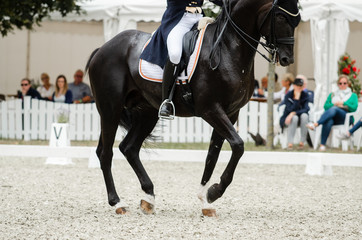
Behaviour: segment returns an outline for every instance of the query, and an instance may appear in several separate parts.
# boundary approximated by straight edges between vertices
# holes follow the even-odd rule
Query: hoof
[[[122,215],[128,214],[130,212],[126,209],[128,208],[122,207],[120,207],[116,209],[116,213]]]
[[[140,205],[140,207],[143,213],[149,215],[149,214],[153,214],[154,212],[154,205],[144,200],[141,200]]]
[[[203,216],[210,217],[217,217],[216,212],[216,210],[214,209],[202,209],[202,212]]]

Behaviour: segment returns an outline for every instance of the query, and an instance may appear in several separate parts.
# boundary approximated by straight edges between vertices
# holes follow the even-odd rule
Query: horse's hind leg
[[[202,186],[199,196],[206,197],[207,203],[210,204],[222,196],[226,189],[232,181],[235,170],[240,158],[244,152],[244,143],[236,131],[233,125],[237,119],[238,112],[229,119],[225,113],[219,108],[215,108],[220,112],[208,112],[203,117],[214,129],[211,141],[208,155],[206,160],[205,169],[201,184]],[[221,146],[218,145],[222,142],[224,138],[229,142],[232,149],[232,155],[228,164],[221,177],[219,184],[215,184],[208,188],[208,182],[210,179],[219,155]],[[202,212],[207,216],[214,216],[216,211],[212,210],[211,212]],[[202,199],[200,200],[204,201],[206,200]]]
[[[113,150],[112,149],[120,117],[116,116],[112,116],[114,117],[110,120],[105,118],[101,118],[101,134],[97,149],[96,151],[99,158],[101,167],[103,174],[106,186],[108,198],[108,201],[111,206],[115,206],[115,205],[120,203],[120,199],[116,191],[111,170],[113,154]],[[124,206],[121,207],[124,209]]]
[[[140,205],[142,211],[146,214],[150,214],[154,212],[155,199],[154,190],[154,186],[145,169],[139,158],[139,154],[142,144],[146,138],[151,133],[155,126],[158,120],[158,113],[156,109],[147,108],[143,108],[143,109],[132,112],[131,116],[132,120],[131,119],[132,125],[123,141],[120,143],[119,148],[124,155],[136,174],[140,182],[142,189],[146,194]]]

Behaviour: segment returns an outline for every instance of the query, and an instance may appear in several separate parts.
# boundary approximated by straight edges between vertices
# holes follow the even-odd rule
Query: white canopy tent
[[[64,18],[61,17],[59,13],[55,14],[51,16],[52,20],[63,21],[89,21],[93,20],[98,21],[103,21],[105,42],[109,40],[121,31],[129,29],[136,29],[138,21],[151,21],[160,22],[162,15],[166,8],[166,1],[154,0],[94,0],[80,3],[82,10],[86,10],[86,14],[78,15],[74,14],[68,15]]]
[[[317,96],[321,96],[319,102],[323,102],[328,94],[332,89],[333,84],[337,78],[337,61],[339,56],[345,52],[349,31],[349,21],[358,21],[362,22],[362,0],[300,0],[302,8],[301,14],[304,21],[311,21],[311,25],[314,67],[314,75],[317,85],[323,86],[322,93]],[[102,21],[103,27],[103,35],[105,42],[120,32],[127,29],[136,29],[138,21],[143,21],[147,22],[152,21],[159,22],[166,7],[166,0],[94,0],[82,2],[82,8],[88,13],[80,15],[73,14],[63,18],[58,14],[52,15],[52,20],[69,22],[94,21]],[[3,79],[18,79],[25,74],[20,72],[18,77],[13,74],[19,71],[10,70],[11,65],[8,60],[4,57],[2,61],[4,67],[0,69],[2,73]],[[34,39],[31,46],[35,45],[39,42],[46,45],[45,37],[51,37],[54,35],[49,34],[32,32],[31,35]],[[15,40],[7,41],[8,38],[0,41],[0,48],[11,52],[14,49],[18,49],[17,45]],[[35,47],[31,50],[34,61],[40,57],[49,58],[44,51],[40,51]],[[94,45],[83,43],[88,39],[83,39],[83,35],[79,34],[76,39],[82,42],[82,50],[88,54],[91,50],[87,50],[85,45],[90,45],[89,49],[94,49]],[[259,77],[265,73],[264,66],[264,60],[260,60],[259,73]],[[37,64],[33,61],[31,77],[41,71],[33,67]],[[53,43],[60,39],[67,40],[66,43],[71,42],[60,33],[60,38],[54,36]],[[44,65],[38,69],[52,69],[52,66]],[[74,65],[81,65],[77,62],[85,61],[80,58],[72,64]],[[24,36],[20,34],[15,38],[23,40]],[[49,72],[53,71],[55,75],[57,71],[55,66],[53,70],[45,70]],[[51,56],[59,54],[53,51]],[[12,89],[16,89],[17,85],[13,87],[10,83]],[[57,62],[54,59],[47,62]],[[65,50],[70,47],[64,45]],[[91,42],[97,46],[100,44]],[[12,49],[12,42],[15,43]],[[26,48],[24,50],[20,52],[26,52]],[[35,54],[41,52],[42,54]]]
[[[347,43],[349,34],[349,21],[357,21],[362,22],[362,0],[299,0],[302,8],[301,15],[303,21],[310,21],[312,41],[312,46],[314,62],[314,76],[317,86],[321,88],[320,93],[315,96],[315,104],[317,104],[317,108],[320,108],[331,91],[335,90],[336,85],[334,84],[338,77],[337,75],[338,69],[337,61],[341,55],[345,53]]]

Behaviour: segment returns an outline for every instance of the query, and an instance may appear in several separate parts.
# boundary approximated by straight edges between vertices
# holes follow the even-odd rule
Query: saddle
[[[195,49],[196,43],[200,32],[198,29],[196,23],[191,30],[183,36],[183,45],[182,56],[179,64],[178,71],[180,73],[185,70],[186,75],[188,75],[187,68],[191,56]]]
[[[210,18],[204,18],[199,21],[199,23],[194,25],[190,31],[184,35],[183,40],[183,47],[181,59],[177,71],[178,75],[177,82],[178,85],[181,85],[181,88],[183,99],[186,105],[193,111],[193,102],[192,98],[191,89],[189,86],[189,82],[195,70],[199,55],[202,44],[203,39],[207,24],[208,24],[214,20]],[[156,64],[150,63],[141,59],[139,63],[139,70],[140,76],[146,80],[155,82],[162,83],[163,69]],[[148,42],[144,45],[147,46]]]
[[[183,40],[183,49],[178,71],[180,74],[184,69],[187,77],[188,73],[189,74],[187,71],[187,67],[189,63],[190,59],[191,56],[195,49],[196,44],[199,36],[200,31],[205,28],[207,24],[211,23],[214,21],[213,19],[208,17],[204,17],[197,23],[193,26],[189,32],[184,35]]]
[[[182,55],[177,71],[178,73],[182,73],[184,71],[186,76],[188,76],[187,67],[189,63],[191,55],[194,52],[196,43],[197,40],[200,32],[197,28],[195,23],[194,27],[193,27],[189,32],[184,35],[183,40],[183,46]],[[182,98],[184,102],[192,112],[194,112],[193,99],[192,95],[192,91],[189,85],[189,83],[187,80],[183,85],[181,79],[178,79],[180,86],[181,84],[182,94]]]

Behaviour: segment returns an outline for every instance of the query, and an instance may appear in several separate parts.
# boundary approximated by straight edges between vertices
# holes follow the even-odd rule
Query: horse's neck
[[[237,33],[235,29],[234,29],[229,22],[225,30],[223,39],[222,44],[228,48],[227,54],[228,53],[233,56],[233,59],[237,60],[243,65],[247,67],[252,67],[256,51],[253,49],[257,48],[258,44],[245,35],[241,36]],[[260,35],[251,27],[246,23],[242,24],[237,23],[238,27],[254,39],[259,41]],[[248,24],[252,26],[252,21]]]

